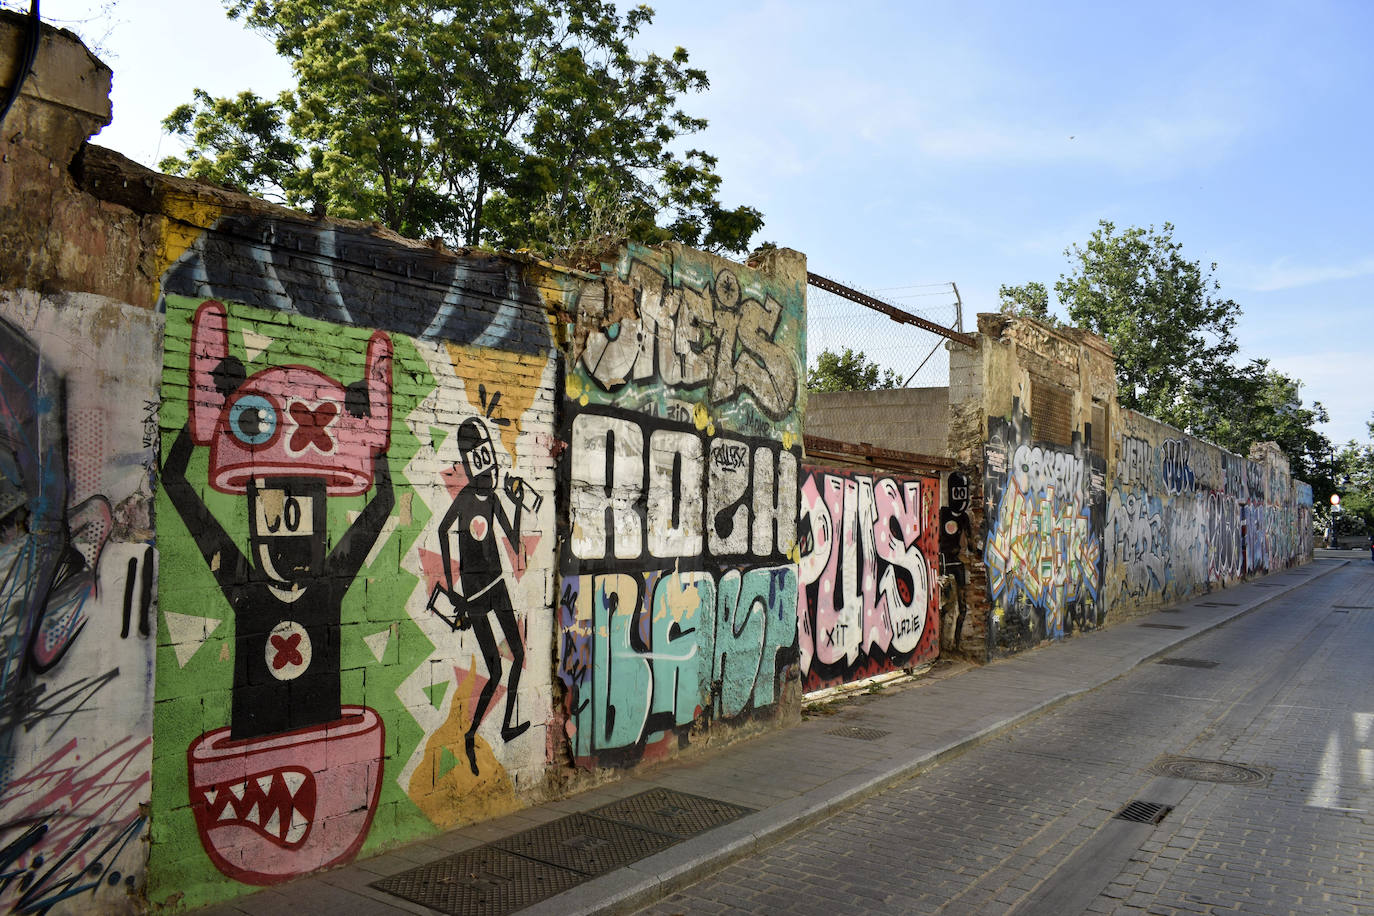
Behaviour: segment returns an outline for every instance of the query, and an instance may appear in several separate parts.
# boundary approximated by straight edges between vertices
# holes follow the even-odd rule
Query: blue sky
[[[1325,403],[1332,420],[1321,430],[1334,440],[1364,439],[1374,400],[1374,182],[1371,176],[1374,3],[970,3],[666,0],[638,46],[664,53],[682,44],[711,78],[712,89],[685,106],[712,123],[694,142],[719,157],[725,202],[757,205],[768,221],[760,237],[806,252],[811,269],[871,289],[956,281],[966,313],[996,310],[998,285],[1036,280],[1050,286],[1068,268],[1064,248],[1087,239],[1101,218],[1123,226],[1171,223],[1187,257],[1217,266],[1216,279],[1245,310],[1237,332],[1245,359],[1262,357],[1305,382],[1304,397]],[[197,86],[219,95],[250,88],[267,94],[289,85],[289,71],[266,42],[228,19],[214,0],[121,0],[110,14],[68,26],[96,44],[115,71],[115,123],[95,140],[147,164],[180,148],[160,131],[159,120]],[[86,18],[98,5],[86,0],[45,0],[48,20]]]

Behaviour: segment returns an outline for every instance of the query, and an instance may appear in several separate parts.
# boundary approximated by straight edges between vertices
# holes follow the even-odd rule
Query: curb
[[[893,766],[879,762],[729,824],[724,825],[519,911],[522,916],[585,916],[629,913],[655,902],[747,856],[778,843],[897,784],[906,781],[1009,730],[1125,676],[1137,668],[1350,564],[1346,559],[1302,581],[1286,585],[1163,648],[1124,662],[1121,671],[1096,683],[1063,692],[954,741],[934,751]],[[1203,595],[1157,609],[1154,613],[1207,597]],[[1244,584],[1261,582],[1266,576]]]

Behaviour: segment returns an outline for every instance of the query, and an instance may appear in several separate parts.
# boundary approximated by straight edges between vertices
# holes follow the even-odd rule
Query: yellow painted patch
[[[488,405],[498,391],[502,397],[493,416],[510,419],[510,425],[498,426],[503,447],[513,459],[517,457],[516,446],[522,418],[537,396],[549,358],[541,354],[526,355],[450,343],[447,348],[455,374],[463,380],[468,401],[477,412],[485,414],[480,397],[480,387],[485,385]]]
[[[512,783],[485,740],[477,736],[476,753],[479,775],[472,775],[463,742],[470,718],[466,702],[475,690],[475,679],[471,674],[456,685],[448,719],[429,739],[422,760],[413,773],[407,791],[411,799],[432,823],[443,829],[494,818],[523,807],[515,796]]]
[[[161,297],[160,278],[200,237],[205,230],[212,226],[222,213],[221,207],[187,196],[169,194],[164,200],[163,212],[166,218],[158,248],[156,270],[157,278],[154,283],[154,300]]]

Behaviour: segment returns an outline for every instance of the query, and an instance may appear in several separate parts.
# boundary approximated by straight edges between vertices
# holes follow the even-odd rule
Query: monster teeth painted
[[[233,821],[237,819],[236,815],[231,805],[227,804],[223,806],[217,820],[218,822]]]
[[[233,794],[236,799],[242,801],[246,787],[246,782],[240,782],[236,784],[232,784],[228,787],[230,792]]]
[[[309,826],[308,821],[298,812],[292,809],[292,818],[290,827],[285,837],[285,841],[289,844],[298,842],[305,834]]]
[[[270,774],[268,775],[257,777],[257,785],[264,795],[269,794],[273,780],[273,776]]]
[[[294,797],[306,780],[306,774],[296,771],[286,771],[282,775],[289,792],[294,799]]]
[[[261,818],[258,804],[255,802],[250,809],[244,819],[248,822],[255,825],[260,825]]]
[[[213,807],[215,801],[219,794],[217,789],[206,789],[204,792],[205,803],[207,807]]]
[[[274,809],[271,816],[263,826],[264,831],[271,835],[276,836],[280,834],[280,813],[278,809]]]

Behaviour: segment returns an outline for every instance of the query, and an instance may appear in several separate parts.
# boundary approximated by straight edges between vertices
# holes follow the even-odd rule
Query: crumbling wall
[[[1249,457],[1241,457],[1133,411],[1123,411],[1114,444],[1115,457],[1107,512],[1105,598],[1110,606],[1125,613],[1145,610],[1234,584],[1244,578],[1303,562],[1311,557],[1311,488],[1290,476],[1287,460],[1273,443],[1256,444]]]
[[[1290,476],[1287,463],[1274,443],[1258,444],[1245,459],[1116,405],[1113,355],[1099,337],[1077,329],[1050,327],[1034,320],[980,314],[977,346],[951,348],[951,453],[962,466],[951,478],[970,481],[969,528],[980,535],[976,558],[959,542],[942,547],[942,558],[963,561],[968,621],[954,647],[978,657],[993,657],[1104,624],[1311,558],[1311,488]]]
[[[107,117],[108,72],[67,34],[44,28],[50,56],[78,78],[31,80],[6,126],[0,184],[6,236],[0,255],[0,358],[8,368],[0,552],[23,587],[4,600],[2,844],[9,864],[0,902],[23,910],[88,913],[201,906],[592,784],[619,767],[788,721],[798,716],[796,530],[805,336],[805,260],[795,252],[773,251],[752,268],[679,247],[622,249],[591,274],[508,255],[413,242],[368,224],[307,216],[224,190],[157,174],[82,141]],[[4,74],[22,42],[23,18],[1,14]]]
[[[566,689],[567,734],[576,761],[585,766],[625,765],[662,756],[720,731],[785,721],[795,715],[797,642],[796,532],[805,346],[805,265],[800,254],[779,249],[751,268],[675,246],[654,251],[631,245],[611,267],[613,279],[577,302],[565,385],[562,428],[569,522],[561,560],[558,674]]]

